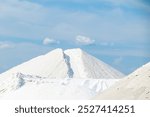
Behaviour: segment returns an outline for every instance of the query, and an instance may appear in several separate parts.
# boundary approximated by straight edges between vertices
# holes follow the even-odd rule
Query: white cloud
[[[13,45],[9,43],[5,42],[0,42],[0,49],[11,48],[13,47]]]
[[[61,43],[57,40],[50,38],[46,37],[43,41],[44,46],[45,45],[54,44],[58,44]]]
[[[79,35],[75,37],[77,38],[76,39],[77,43],[81,44],[86,45],[94,44],[95,42],[95,40],[91,39],[88,37],[83,36]]]

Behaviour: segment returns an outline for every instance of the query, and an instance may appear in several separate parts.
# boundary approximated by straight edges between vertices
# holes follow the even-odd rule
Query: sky
[[[125,74],[129,74],[142,65],[150,61],[150,20],[150,0],[0,0],[0,73],[4,72],[12,67],[17,65],[39,55],[44,54],[56,48],[68,49],[71,48],[80,48],[106,63],[107,63]]]

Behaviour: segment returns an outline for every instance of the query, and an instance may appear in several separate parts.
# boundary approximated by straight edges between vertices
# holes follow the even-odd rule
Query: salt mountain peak
[[[114,79],[123,77],[124,75],[110,66],[98,59],[90,55],[79,48],[71,49],[64,50],[60,48],[57,48],[44,55],[39,56],[21,64],[1,74],[2,75],[7,76],[7,77],[19,72],[20,73],[34,75],[36,75],[49,78],[86,78],[99,79],[104,78],[108,79],[112,78]]]

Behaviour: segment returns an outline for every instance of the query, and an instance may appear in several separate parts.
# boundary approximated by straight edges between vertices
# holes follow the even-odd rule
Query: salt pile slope
[[[42,55],[32,59],[17,66],[1,74],[1,76],[6,78],[8,77],[12,77],[14,73],[15,74],[18,73],[18,72],[26,74],[42,76],[46,77],[55,78],[63,78],[67,77],[67,66],[64,60],[64,56],[63,51],[62,49],[56,49],[52,51],[45,55]]]
[[[45,55],[40,56],[33,59],[15,67],[1,74],[1,76],[6,78],[8,77],[12,77],[13,75],[14,74],[19,72],[25,74],[36,75],[44,77],[53,78],[67,78],[65,77],[74,78],[114,78],[114,79],[123,77],[124,75],[110,66],[92,56],[88,54],[80,49],[69,49],[64,51],[61,49],[56,49],[52,51]]]
[[[70,65],[73,71],[74,72],[73,77],[78,78],[94,78],[98,79],[101,78],[105,79],[106,78],[110,79],[113,78],[111,79],[121,78],[125,76],[120,72],[113,68],[107,64],[83,51],[80,49],[70,49],[63,52],[65,53],[69,56],[70,60]]]
[[[135,72],[132,73],[128,76],[118,82],[108,89],[102,93],[96,96],[94,99],[132,99],[137,100],[135,99],[141,100],[139,99],[144,100],[144,99],[149,100],[150,98],[150,62],[148,63],[135,71]]]

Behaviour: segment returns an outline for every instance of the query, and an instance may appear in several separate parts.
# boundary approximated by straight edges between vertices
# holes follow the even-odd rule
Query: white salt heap
[[[97,93],[101,92],[109,87],[114,83],[124,76],[124,75],[110,66],[90,55],[80,49],[69,49],[64,51],[61,49],[55,49],[47,54],[34,58],[33,59],[15,67],[1,74],[0,75],[0,97],[4,99],[89,99],[96,95]]]

